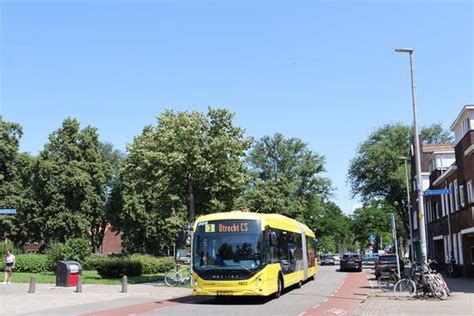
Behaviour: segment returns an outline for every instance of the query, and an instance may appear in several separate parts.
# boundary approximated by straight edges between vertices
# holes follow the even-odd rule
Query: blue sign
[[[0,209],[0,214],[16,214],[16,209]]]
[[[374,241],[375,239],[375,235],[371,234],[369,238],[370,241]]]
[[[451,190],[449,189],[437,189],[433,190],[427,190],[423,192],[423,195],[426,196],[441,195],[450,194],[451,192]]]

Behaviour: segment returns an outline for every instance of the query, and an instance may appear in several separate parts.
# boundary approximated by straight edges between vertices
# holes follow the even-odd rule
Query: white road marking
[[[338,315],[342,315],[347,314],[347,311],[346,311],[342,309],[339,309],[333,308],[329,310],[326,310],[327,313],[330,313]]]
[[[297,316],[303,316],[306,312],[306,311],[301,313]]]
[[[319,304],[316,305],[311,308],[315,309],[319,307],[321,305]]]
[[[327,302],[329,300],[327,299],[326,299],[322,302]]]

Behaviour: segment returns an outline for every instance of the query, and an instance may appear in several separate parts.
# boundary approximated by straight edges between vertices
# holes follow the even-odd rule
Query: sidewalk
[[[388,293],[382,292],[375,287],[372,292],[367,298],[365,302],[360,305],[355,315],[365,316],[382,315],[449,315],[474,315],[474,279],[446,279],[452,294],[448,299],[443,301],[433,298],[423,298],[406,301],[397,300],[392,293]],[[375,285],[372,279],[372,285]]]
[[[128,293],[121,293],[121,285],[83,285],[82,293],[75,293],[75,287],[66,288],[56,287],[52,284],[48,285],[38,283],[35,294],[27,294],[29,284],[12,284],[10,285],[0,285],[0,314],[5,315],[76,315],[101,310],[154,301],[162,301],[182,296],[191,295],[191,289],[187,288],[173,288],[157,286],[152,284],[146,284],[128,285]]]

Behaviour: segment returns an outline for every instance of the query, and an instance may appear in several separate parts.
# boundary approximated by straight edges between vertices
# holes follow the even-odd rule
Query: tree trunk
[[[193,190],[193,183],[191,178],[188,183],[188,194],[189,212],[189,222],[190,224],[194,223],[195,211],[195,204]]]

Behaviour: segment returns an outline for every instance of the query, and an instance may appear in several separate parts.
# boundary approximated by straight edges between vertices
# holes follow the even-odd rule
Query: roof
[[[456,119],[450,127],[451,131],[454,131],[457,125],[461,123],[464,117],[469,111],[473,111],[474,109],[474,105],[465,105],[463,109],[461,111]]]
[[[453,148],[452,144],[423,144],[422,149],[423,147],[423,152],[445,151],[447,151],[448,152],[453,150]]]

